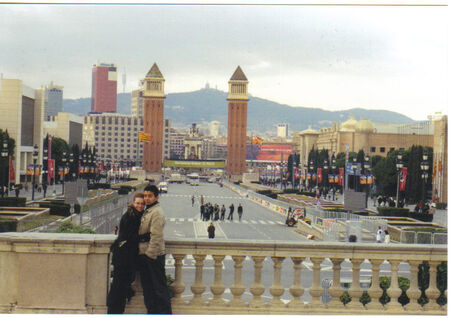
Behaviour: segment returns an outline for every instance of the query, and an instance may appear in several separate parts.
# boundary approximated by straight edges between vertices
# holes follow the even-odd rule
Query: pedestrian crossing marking
[[[243,224],[251,224],[272,225],[284,225],[284,223],[280,221],[262,220],[230,220],[224,219],[226,220],[215,220],[217,221],[212,220],[215,224],[219,224],[223,223],[227,224],[231,223],[236,224],[240,223]],[[168,218],[167,220],[170,222],[194,222],[192,223],[199,222],[204,223],[209,225],[210,220],[204,221],[199,218]]]

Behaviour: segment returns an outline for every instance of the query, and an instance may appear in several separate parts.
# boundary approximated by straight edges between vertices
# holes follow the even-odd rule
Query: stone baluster
[[[206,288],[202,280],[202,274],[204,262],[203,262],[206,256],[206,255],[199,254],[197,255],[193,255],[193,256],[195,260],[195,281],[193,285],[192,283],[191,290],[194,295],[190,302],[191,305],[205,305],[205,301],[202,297],[202,293],[204,292]]]
[[[304,303],[302,302],[301,297],[303,295],[304,291],[301,284],[301,263],[303,262],[304,258],[305,257],[291,257],[292,260],[294,264],[294,279],[293,284],[290,288],[289,290],[293,298],[287,305],[289,307],[304,307]]]
[[[409,261],[410,267],[410,287],[406,292],[406,293],[410,300],[410,302],[405,306],[405,310],[410,311],[419,311],[423,309],[421,305],[418,302],[419,297],[420,299],[421,293],[418,283],[418,274],[419,270],[418,266],[422,263],[422,261],[416,260],[411,260]]]
[[[264,302],[261,297],[265,290],[264,286],[261,282],[261,278],[263,263],[262,265],[263,260],[264,262],[265,256],[252,256],[252,258],[254,262],[254,281],[251,287],[250,286],[250,291],[253,295],[253,299],[249,302],[249,306],[253,308],[259,308],[263,306],[264,306]]]
[[[437,267],[442,263],[439,261],[429,261],[429,287],[425,292],[426,295],[429,301],[428,303],[424,305],[424,309],[427,310],[440,310],[440,306],[436,302],[440,295],[440,292],[437,287]]]
[[[185,289],[185,285],[182,280],[182,272],[183,260],[185,256],[184,254],[174,254],[172,255],[175,260],[175,280],[173,284],[172,285],[172,291],[174,292],[174,296],[172,300],[172,304],[177,305],[182,305],[186,304],[186,303],[181,296]]]
[[[230,286],[230,290],[233,295],[233,297],[228,304],[229,306],[234,307],[243,307],[245,304],[241,297],[245,290],[245,286],[242,283],[242,263],[245,258],[245,256],[231,256],[234,261],[234,266],[235,270],[234,277],[234,281],[231,287]]]
[[[366,303],[366,308],[370,310],[375,310],[379,311],[384,309],[384,308],[379,299],[380,299],[383,293],[383,291],[380,286],[379,278],[380,272],[380,266],[383,261],[384,260],[378,259],[370,259],[370,260],[372,267],[372,283],[370,288],[368,291],[369,297],[370,295],[371,300],[367,305]]]
[[[328,308],[343,308],[344,306],[339,297],[343,294],[343,290],[340,285],[340,277],[341,263],[342,263],[344,259],[342,258],[332,258],[331,261],[333,264],[333,279],[331,288],[329,289],[329,293],[332,297],[332,299],[327,305]]]
[[[274,265],[274,276],[273,283],[269,290],[272,296],[273,296],[272,299],[268,305],[270,306],[279,307],[284,306],[284,303],[281,301],[280,296],[284,293],[284,289],[282,285],[281,284],[281,272],[282,262],[284,261],[284,257],[271,257],[273,261]]]
[[[222,270],[223,264],[222,262],[225,256],[223,255],[213,255],[214,261],[215,262],[214,266],[215,270],[214,275],[214,281],[212,285],[211,284],[210,289],[213,295],[213,298],[209,301],[210,305],[219,306],[224,306],[225,302],[223,298],[222,299],[222,295],[225,289],[225,286],[222,281]]]
[[[447,312],[447,302],[445,305],[440,308],[444,311]],[[447,299],[448,299],[447,296],[447,288],[444,293],[444,294],[446,298]]]
[[[391,281],[390,286],[387,291],[387,295],[390,297],[390,301],[385,307],[390,310],[399,311],[403,311],[403,309],[402,305],[398,302],[398,298],[399,298],[402,292],[403,291],[399,288],[398,281],[398,268],[400,261],[396,260],[388,260],[391,265]]]
[[[360,298],[363,293],[363,290],[361,289],[360,282],[360,268],[361,264],[363,261],[363,259],[351,259],[352,267],[352,284],[349,290],[348,291],[349,295],[352,299],[351,302],[346,305],[347,308],[360,310],[365,308],[364,307],[360,301]]]
[[[311,289],[310,287],[309,292],[312,297],[312,301],[305,306],[308,308],[324,308],[324,306],[320,298],[320,297],[323,293],[323,290],[321,286],[320,277],[320,266],[323,260],[323,258],[317,257],[314,257],[310,258],[313,264],[313,279]]]

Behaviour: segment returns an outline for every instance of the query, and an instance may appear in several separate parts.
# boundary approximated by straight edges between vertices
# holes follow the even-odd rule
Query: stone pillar
[[[229,303],[230,308],[231,307],[242,307],[245,305],[243,300],[241,299],[241,295],[245,292],[245,287],[242,283],[242,263],[245,258],[245,256],[232,256],[234,263],[235,272],[233,285],[230,288],[231,293],[232,291],[233,297]]]
[[[332,300],[327,305],[328,308],[344,308],[343,304],[340,300],[340,296],[342,295],[343,291],[340,285],[340,277],[341,263],[342,263],[344,259],[342,258],[332,258],[331,260],[333,264],[333,280],[331,288],[329,290],[330,295],[332,296]]]
[[[213,294],[213,298],[208,302],[212,305],[219,306],[223,306],[225,305],[225,301],[223,300],[222,295],[225,289],[225,286],[222,281],[222,268],[223,264],[222,262],[225,256],[223,255],[213,255],[213,257],[215,262],[214,269],[215,267],[214,274],[214,281],[212,285],[211,284],[210,289]]]
[[[360,301],[359,299],[363,293],[363,291],[360,286],[360,266],[363,261],[363,259],[351,259],[352,267],[352,283],[351,287],[348,291],[348,292],[351,298],[352,296],[352,301],[345,306],[352,309],[356,309],[360,310],[365,308],[364,307]]]
[[[323,260],[323,258],[319,257],[313,257],[311,258],[310,258],[313,264],[313,280],[311,288],[309,289],[309,293],[310,293],[312,297],[312,301],[311,302],[307,304],[307,308],[324,308],[324,306],[320,298],[320,297],[323,293],[323,290],[321,286],[320,279],[320,266]]]
[[[390,302],[385,306],[387,309],[392,310],[399,311],[403,311],[403,309],[402,305],[398,302],[398,298],[399,298],[402,292],[403,291],[399,288],[398,281],[398,266],[400,262],[401,261],[395,260],[388,260],[391,265],[391,282],[390,286],[387,291],[388,296],[391,298]]]
[[[411,260],[409,261],[410,267],[410,287],[406,292],[407,296],[409,297],[410,301],[404,308],[408,311],[419,311],[423,310],[422,306],[418,303],[418,299],[420,298],[421,294],[418,283],[418,274],[419,270],[418,266],[423,262],[421,261],[415,260]]]
[[[270,290],[271,295],[273,296],[271,301],[270,301],[269,305],[275,307],[284,307],[284,303],[281,301],[280,296],[284,293],[284,289],[282,285],[281,284],[281,272],[282,262],[284,261],[284,257],[272,257],[272,258],[274,265],[274,278],[273,283],[269,290]]]
[[[437,287],[437,266],[439,266],[441,262],[439,261],[429,261],[429,287],[425,292],[426,295],[429,300],[429,302],[428,303],[424,305],[424,309],[427,310],[440,310],[440,306],[436,302],[440,295],[440,292]]]
[[[182,270],[183,262],[182,262],[185,256],[184,254],[174,254],[172,255],[175,260],[175,280],[173,284],[172,285],[172,289],[174,293],[174,296],[172,300],[172,304],[175,305],[185,305],[186,303],[181,296],[185,289],[185,285],[182,280]]]
[[[205,305],[205,302],[203,298],[202,299],[202,294],[205,290],[206,289],[205,285],[202,280],[202,274],[204,262],[203,262],[206,256],[207,255],[199,254],[195,254],[197,255],[193,255],[193,256],[195,260],[195,281],[193,285],[191,287],[191,291],[192,291],[194,295],[191,301],[190,302],[191,305],[197,305],[195,306]]]
[[[304,258],[305,257],[291,257],[292,260],[294,264],[294,279],[293,284],[290,288],[289,290],[293,298],[287,305],[287,307],[304,307],[304,303],[302,302],[301,297],[303,295],[304,291],[301,284],[301,263],[303,262]]]
[[[250,292],[252,293],[253,297],[253,298],[249,303],[249,307],[255,308],[259,308],[264,306],[264,302],[261,297],[265,290],[264,286],[261,282],[261,274],[263,265],[262,264],[265,258],[265,256],[252,256],[252,258],[254,262],[254,281],[250,288]]]
[[[380,311],[384,309],[383,305],[381,304],[379,299],[380,299],[383,293],[383,291],[379,285],[380,285],[379,278],[380,270],[380,266],[383,261],[384,260],[376,259],[370,259],[370,261],[372,265],[372,284],[369,290],[368,291],[369,297],[370,295],[371,300],[367,305],[366,303],[366,308],[370,310],[375,310]]]

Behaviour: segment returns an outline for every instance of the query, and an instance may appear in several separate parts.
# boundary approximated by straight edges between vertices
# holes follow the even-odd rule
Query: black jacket
[[[141,221],[142,213],[137,211],[133,206],[129,206],[127,210],[123,215],[120,221],[118,237],[112,245],[111,250],[113,253],[112,262],[115,267],[115,270],[124,270],[126,271],[135,269],[138,252],[138,233]]]

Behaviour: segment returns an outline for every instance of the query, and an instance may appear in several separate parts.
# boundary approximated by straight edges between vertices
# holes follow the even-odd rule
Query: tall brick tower
[[[246,138],[247,116],[248,92],[248,80],[239,65],[229,81],[229,94],[227,99],[228,103],[228,126],[227,149],[227,157],[226,170],[228,175],[234,180],[242,180],[242,175],[246,170]]]
[[[144,106],[144,132],[149,133],[152,137],[151,142],[144,143],[143,154],[143,169],[148,172],[160,172],[162,167],[162,155],[163,133],[163,117],[164,101],[165,97],[164,92],[164,82],[165,80],[156,63],[154,63],[146,76],[143,90]]]

